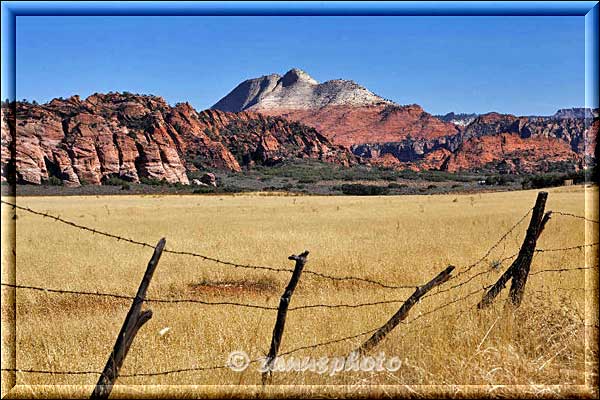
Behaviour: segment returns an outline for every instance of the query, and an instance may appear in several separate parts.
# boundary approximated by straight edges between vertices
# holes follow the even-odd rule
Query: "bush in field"
[[[535,189],[547,187],[560,186],[562,185],[565,178],[560,175],[551,175],[547,174],[545,175],[540,175],[527,178],[523,181],[523,188],[530,188]]]
[[[504,175],[500,175],[496,176],[490,176],[486,177],[485,182],[486,185],[499,185],[501,186],[506,185],[509,183],[514,182],[514,176]]]
[[[353,184],[342,184],[341,189],[342,193],[346,195],[365,195],[370,196],[381,195],[385,195],[389,193],[389,188],[385,187],[373,185]]]
[[[530,189],[535,189],[547,187],[559,186],[563,185],[565,180],[572,179],[574,184],[582,183],[586,182],[585,171],[580,171],[567,174],[547,174],[531,176],[525,178],[522,182],[522,187],[525,189],[532,188]]]

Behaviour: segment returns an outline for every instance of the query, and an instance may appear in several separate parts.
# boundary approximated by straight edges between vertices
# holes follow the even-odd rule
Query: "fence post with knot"
[[[163,237],[158,243],[151,258],[132,304],[119,333],[112,351],[101,375],[91,396],[92,399],[107,399],[119,374],[120,369],[123,363],[131,345],[138,331],[152,316],[152,310],[141,310],[150,282],[165,246],[166,241]]]
[[[548,193],[543,191],[538,194],[526,236],[516,259],[505,272],[484,296],[478,305],[479,310],[488,307],[502,290],[508,281],[512,279],[510,291],[509,295],[510,301],[515,307],[519,306],[522,300],[532,261],[538,239],[544,228],[551,216],[551,211],[544,214],[544,211]]]
[[[284,329],[287,311],[291,298],[300,278],[303,269],[307,261],[307,257],[310,251],[305,251],[298,255],[292,255],[287,258],[296,262],[292,276],[280,299],[276,321],[273,331],[271,346],[265,361],[265,370],[262,374],[262,384],[265,385],[268,381],[271,375],[271,371],[280,345]]]

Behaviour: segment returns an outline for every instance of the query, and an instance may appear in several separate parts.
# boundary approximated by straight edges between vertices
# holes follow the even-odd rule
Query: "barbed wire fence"
[[[279,311],[281,307],[249,303],[226,301],[210,301],[193,298],[150,298],[97,291],[68,290],[13,283],[2,282],[1,287],[39,292],[55,295],[97,297],[119,301],[141,301],[150,304],[168,304],[185,303],[219,307],[235,307],[274,311]],[[535,210],[533,206],[511,226],[482,256],[472,263],[460,268],[455,275],[448,275],[443,283],[447,287],[419,296],[419,303],[426,299],[446,293],[453,292],[466,285],[472,285],[477,282],[476,278],[496,272],[506,261],[514,260],[509,270],[518,259],[525,243],[519,252],[494,261],[493,268],[486,268],[468,276],[470,271],[485,264],[494,250],[503,243],[526,219]],[[1,203],[23,212],[50,219],[83,231],[134,245],[157,249],[149,243],[125,237],[79,224],[64,218],[5,201],[0,199]],[[366,283],[380,288],[397,290],[410,289],[418,291],[425,285],[391,283],[359,276],[337,276],[307,269],[302,272],[314,279],[324,279],[332,281],[349,281]],[[194,252],[164,248],[161,252],[197,258],[227,267],[258,270],[276,273],[293,273],[294,269],[260,265],[244,264],[217,258]],[[346,303],[332,304],[320,303],[286,307],[286,311],[293,312],[317,309],[357,309],[381,305],[398,304],[406,305],[407,295],[395,299],[357,303]],[[438,313],[451,306],[465,303],[476,295],[486,293],[494,284],[479,287],[461,296],[452,299],[414,317],[406,322],[404,318],[399,322],[403,326],[410,325]],[[371,329],[345,336],[305,345],[277,354],[279,357],[305,350],[312,350],[365,337],[375,333],[382,328],[378,326]],[[224,369],[230,368],[225,364],[123,374],[117,373],[119,378],[145,377]],[[5,372],[56,375],[96,375],[103,379],[107,379],[109,374],[105,371],[85,370],[69,371],[46,370],[31,368],[1,368]],[[588,266],[568,266],[564,265],[536,270],[526,273],[532,278],[546,274],[559,274],[577,271],[598,269],[598,264]],[[555,248],[530,249],[533,255],[548,252],[568,252],[598,246],[598,242]],[[562,211],[549,211],[547,216],[556,215],[563,217],[581,219],[586,223],[599,224],[597,220]],[[477,307],[477,302],[445,316],[456,316],[470,312]],[[265,356],[250,360],[250,364],[264,362]],[[586,288],[560,288],[566,291],[580,291]],[[109,392],[105,393],[101,397],[108,397]],[[597,328],[595,325],[584,325]]]

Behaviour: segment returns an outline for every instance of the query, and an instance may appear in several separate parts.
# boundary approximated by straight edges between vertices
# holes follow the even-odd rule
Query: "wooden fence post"
[[[354,352],[359,356],[365,354],[378,344],[381,340],[403,320],[407,317],[409,311],[426,293],[435,287],[447,281],[451,276],[451,272],[456,268],[453,266],[448,266],[448,267],[425,285],[417,288],[413,294],[404,302],[399,310],[391,317],[389,321],[380,328],[365,342]]]
[[[151,258],[132,304],[117,338],[111,354],[91,396],[92,399],[105,399],[109,397],[122,365],[135,336],[142,325],[146,323],[152,316],[151,310],[141,311],[147,290],[166,243],[166,241],[163,237],[158,243]]]
[[[512,279],[511,287],[509,296],[512,304],[517,308],[520,304],[523,296],[525,285],[527,280],[537,241],[546,224],[549,220],[551,216],[551,212],[544,213],[548,192],[539,192],[536,201],[526,236],[516,259],[505,272],[484,296],[478,305],[478,309],[483,309],[490,305],[497,296],[504,288],[508,280]]]
[[[271,369],[277,355],[284,329],[287,311],[291,298],[296,287],[306,262],[309,251],[304,251],[302,254],[289,256],[288,259],[296,262],[292,276],[280,299],[276,322],[274,327],[270,349],[266,359],[265,365],[267,368],[262,375],[262,384],[268,383],[268,379],[271,375]]]

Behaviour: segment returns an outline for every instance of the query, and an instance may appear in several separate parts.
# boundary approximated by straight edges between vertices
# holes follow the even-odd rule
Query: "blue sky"
[[[557,108],[584,106],[584,17],[226,17],[28,17],[17,17],[16,38],[17,98],[46,102],[55,97],[66,97],[76,94],[86,97],[95,92],[122,91],[160,95],[172,104],[186,100],[198,109],[207,109],[243,80],[271,73],[282,74],[294,67],[302,68],[319,81],[342,78],[351,79],[384,97],[402,104],[418,103],[431,113],[496,111],[521,115],[554,113]]]

